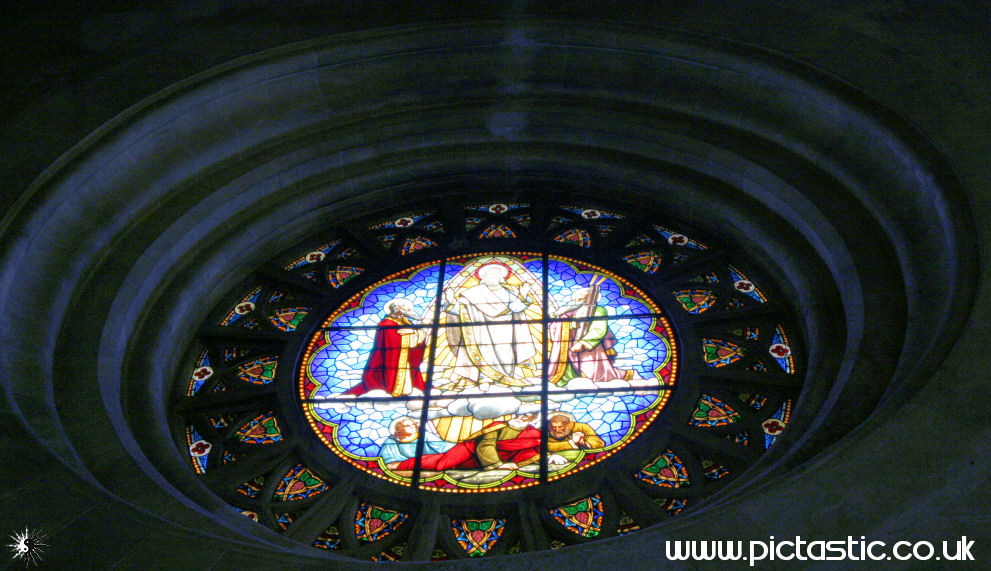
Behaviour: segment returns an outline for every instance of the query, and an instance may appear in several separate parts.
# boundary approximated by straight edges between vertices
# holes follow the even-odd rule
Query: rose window
[[[690,510],[743,474],[787,432],[804,377],[799,327],[790,304],[760,269],[738,251],[678,220],[649,220],[620,207],[562,201],[554,205],[536,201],[465,203],[439,211],[423,208],[341,225],[263,266],[202,328],[175,406],[176,434],[193,470],[236,513],[311,547],[377,560],[451,559],[546,549],[624,534]]]

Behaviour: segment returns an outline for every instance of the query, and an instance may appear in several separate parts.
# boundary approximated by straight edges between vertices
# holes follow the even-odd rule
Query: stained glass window
[[[407,520],[407,514],[367,503],[362,503],[355,515],[354,522],[355,537],[361,542],[371,542],[384,537],[392,533]]]
[[[708,395],[703,395],[700,399],[690,421],[693,426],[702,427],[714,427],[727,425],[738,421],[740,416],[732,407],[714,396]]]
[[[676,220],[661,220],[612,205],[506,198],[408,210],[335,228],[268,262],[207,315],[178,378],[174,405],[176,442],[193,472],[230,507],[231,517],[246,517],[267,533],[282,533],[319,553],[324,549],[368,561],[421,561],[485,557],[559,547],[627,534],[689,512],[741,476],[790,431],[804,371],[800,321],[772,280],[731,246]]]
[[[458,543],[471,558],[485,555],[501,538],[505,530],[505,520],[499,519],[487,519],[483,520],[471,519],[452,521],[452,529]]]
[[[237,324],[243,325],[250,320],[246,316],[253,312],[260,297],[262,288],[259,286],[234,305],[221,322],[221,325],[226,326]]]
[[[592,246],[592,240],[591,235],[585,230],[576,228],[572,228],[560,233],[554,238],[557,242],[576,245],[581,247],[588,248]]]
[[[284,475],[277,485],[274,494],[275,499],[286,501],[292,501],[304,499],[321,493],[327,489],[327,484],[303,465],[297,465]]]
[[[245,382],[256,384],[267,384],[273,381],[278,363],[278,356],[269,356],[252,360],[238,365],[238,378]]]
[[[500,224],[498,225],[491,225],[479,234],[479,238],[513,238],[517,237],[517,233],[508,226],[504,224]]]
[[[675,383],[677,360],[673,331],[657,305],[631,283],[605,270],[565,258],[523,253],[458,257],[423,265],[391,276],[352,297],[330,316],[311,340],[300,375],[300,398],[312,428],[333,452],[364,471],[392,481],[431,490],[458,491],[508,490],[536,484],[549,473],[556,479],[599,462],[643,432],[663,408]]]
[[[204,473],[207,469],[208,455],[212,448],[212,444],[201,436],[193,426],[186,427],[186,442],[190,456],[193,462],[193,466],[197,473]]]
[[[336,526],[329,526],[325,531],[321,533],[316,540],[314,540],[313,546],[325,549],[340,549],[340,534]]]
[[[258,416],[252,419],[238,430],[235,434],[242,442],[253,444],[270,444],[282,440],[283,436],[277,420],[274,414],[270,412]]]
[[[568,531],[582,537],[597,537],[601,532],[605,512],[602,500],[597,494],[565,505],[549,511],[551,516]]]
[[[656,486],[676,488],[690,485],[687,468],[682,460],[672,452],[668,450],[643,467],[635,476],[640,480]]]

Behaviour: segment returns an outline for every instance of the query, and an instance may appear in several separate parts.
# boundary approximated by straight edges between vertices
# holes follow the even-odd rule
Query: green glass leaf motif
[[[719,367],[731,364],[739,360],[748,353],[746,348],[721,339],[711,338],[703,338],[703,357],[706,365],[712,367]]]
[[[383,521],[388,521],[396,516],[397,512],[382,510],[376,507],[372,506],[370,513],[371,518],[375,519],[379,519]]]
[[[698,402],[698,407],[693,416],[696,418],[703,419],[708,418],[708,414],[711,409],[712,411],[712,406],[708,403],[703,400]]]
[[[705,354],[705,359],[710,362],[718,360],[719,356],[718,355],[718,347],[712,346],[704,346]]]
[[[280,431],[273,416],[263,422],[263,427],[264,425],[266,435],[276,435],[280,434]]]
[[[467,520],[466,522],[467,526],[470,531],[487,531],[490,526],[492,522],[485,522],[477,520]]]
[[[563,510],[569,515],[574,515],[581,512],[587,511],[589,508],[589,502],[587,499],[572,505],[563,506]]]
[[[671,465],[665,456],[660,456],[655,462],[650,465],[643,468],[643,472],[644,471],[651,474],[658,474],[663,469]]]

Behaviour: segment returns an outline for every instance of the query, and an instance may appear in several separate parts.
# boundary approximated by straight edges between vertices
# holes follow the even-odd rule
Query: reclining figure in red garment
[[[495,421],[443,453],[422,455],[421,460],[421,471],[442,471],[452,469],[512,470],[538,461],[541,445],[541,432],[530,424],[540,415],[536,413],[516,414],[507,421]],[[399,462],[387,464],[390,469],[398,471],[412,471],[416,462],[415,457]],[[554,464],[556,459],[552,457],[550,461]]]

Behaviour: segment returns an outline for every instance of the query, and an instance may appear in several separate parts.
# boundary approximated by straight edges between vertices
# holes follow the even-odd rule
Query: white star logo
[[[48,547],[47,541],[47,536],[42,530],[32,530],[26,527],[23,532],[16,532],[8,537],[14,541],[8,545],[12,554],[12,560],[20,560],[24,561],[26,566],[37,563],[42,560],[42,556],[44,549]]]

